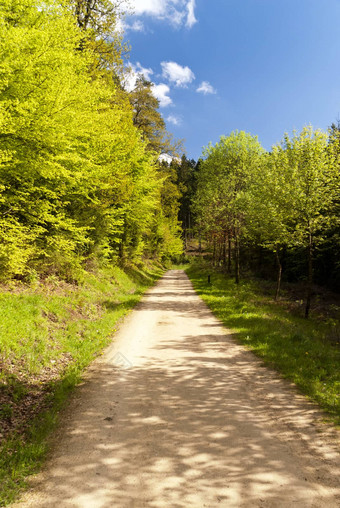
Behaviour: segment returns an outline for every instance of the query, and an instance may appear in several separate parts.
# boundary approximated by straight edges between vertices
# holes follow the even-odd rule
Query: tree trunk
[[[261,247],[260,246],[258,250],[257,267],[257,271],[261,278],[262,275],[263,259],[263,251]]]
[[[221,266],[221,262],[223,258],[223,242],[220,235],[218,246],[219,246],[218,249],[219,253],[218,258],[218,266]]]
[[[309,235],[308,254],[307,252],[308,260],[308,278],[307,295],[305,311],[305,318],[308,319],[310,311],[312,295],[313,275],[313,262],[312,258],[313,254],[313,245],[312,241],[313,241],[312,235],[310,232]]]
[[[119,244],[119,257],[122,263],[126,262],[125,261],[126,254],[125,250],[126,238],[126,224],[124,224],[124,227],[122,236],[121,241]]]
[[[213,266],[217,265],[216,264],[216,239],[214,236],[213,243]]]
[[[240,279],[240,248],[238,235],[236,233],[235,238],[235,280],[236,284],[238,284]]]
[[[276,254],[277,272],[277,283],[275,296],[275,300],[277,300],[280,292],[281,283],[282,271],[282,265],[281,263],[279,254],[277,250],[276,249],[275,256]]]
[[[223,262],[224,270],[227,264],[227,251],[226,247],[227,239],[227,235],[228,234],[224,233],[223,242]]]
[[[231,240],[230,235],[229,233],[228,240],[228,273],[231,274],[231,255],[232,257],[231,250],[232,250],[231,245]]]

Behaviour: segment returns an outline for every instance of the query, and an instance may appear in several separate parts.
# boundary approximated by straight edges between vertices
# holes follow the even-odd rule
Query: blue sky
[[[168,130],[178,138],[184,138],[187,157],[196,159],[201,155],[203,147],[236,129],[246,131],[258,136],[261,143],[267,149],[281,140],[285,131],[301,130],[304,125],[311,124],[316,128],[325,129],[340,117],[340,0],[129,0],[136,14],[125,18],[125,38],[131,45],[130,62],[135,71],[142,71],[155,84],[154,90],[161,103],[160,111],[167,122]]]

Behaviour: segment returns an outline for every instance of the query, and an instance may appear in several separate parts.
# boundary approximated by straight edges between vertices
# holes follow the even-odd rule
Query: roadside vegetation
[[[29,286],[16,283],[0,289],[0,331],[1,335],[0,384],[0,506],[4,506],[15,498],[24,485],[26,476],[37,471],[46,453],[48,446],[47,438],[58,422],[58,414],[73,388],[78,384],[85,369],[111,341],[121,318],[135,306],[141,295],[164,271],[160,265],[151,264],[138,267],[134,266],[126,267],[124,271],[118,267],[103,269],[94,273],[85,273],[77,285],[67,283],[52,276],[39,283]]]
[[[207,261],[196,261],[186,267],[186,271],[198,293],[218,318],[233,332],[235,338],[261,358],[269,366],[279,371],[282,376],[294,382],[304,394],[317,403],[325,412],[325,416],[340,426],[340,325],[339,314],[340,308],[334,305],[330,310],[329,305],[318,313],[314,311],[312,318],[306,321],[301,301],[292,300],[289,288],[283,289],[281,298],[276,301],[272,298],[275,291],[275,283],[248,277],[243,279],[238,283],[224,272],[211,266]],[[210,274],[210,283],[207,281]]]

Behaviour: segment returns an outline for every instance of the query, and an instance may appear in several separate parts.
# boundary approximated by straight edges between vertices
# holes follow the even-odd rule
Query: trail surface
[[[267,369],[249,352],[237,344],[197,296],[184,272],[171,270],[145,296],[134,312],[125,321],[114,343],[100,359],[94,363],[65,413],[62,426],[55,437],[54,450],[43,472],[34,479],[32,490],[15,506],[41,508],[137,508],[292,507],[339,508],[339,450],[337,446],[337,432],[321,423],[321,416],[316,408],[297,393],[292,386]]]

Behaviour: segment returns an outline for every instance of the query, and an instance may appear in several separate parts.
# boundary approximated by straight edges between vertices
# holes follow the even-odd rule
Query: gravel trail
[[[144,297],[142,301],[123,323],[112,345],[91,367],[63,415],[62,423],[53,440],[53,451],[43,471],[32,480],[32,488],[15,507],[50,508],[138,508],[291,507],[340,508],[340,472],[339,433],[321,422],[322,416],[316,407],[299,394],[293,386],[262,365],[261,361],[235,342],[195,293],[185,273],[179,270],[170,270]]]

